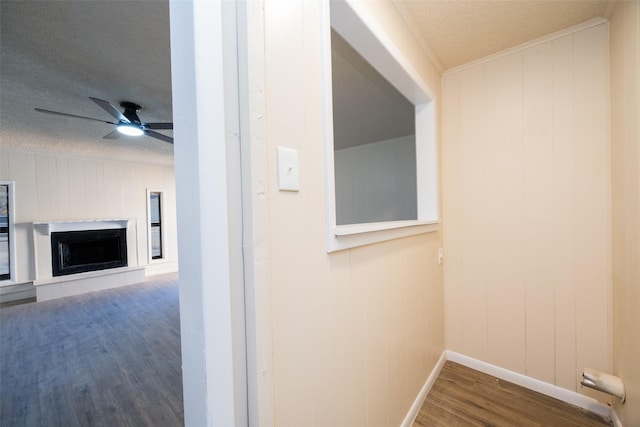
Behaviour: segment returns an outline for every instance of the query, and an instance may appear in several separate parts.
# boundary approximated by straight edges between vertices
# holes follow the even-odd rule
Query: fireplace
[[[35,276],[34,284],[38,301],[42,301],[138,283],[144,281],[145,267],[138,264],[137,222],[126,218],[107,219],[33,222],[34,268]]]
[[[127,266],[127,255],[126,228],[108,229],[55,232],[51,233],[52,272],[53,277],[86,272]]]

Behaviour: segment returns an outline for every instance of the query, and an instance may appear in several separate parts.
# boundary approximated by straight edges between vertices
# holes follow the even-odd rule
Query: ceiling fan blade
[[[104,136],[103,135],[103,139],[117,139],[120,137],[120,133],[117,129]]]
[[[115,125],[115,123],[99,119],[92,118],[88,117],[75,115],[67,113],[59,112],[48,110],[37,108],[33,108],[38,112],[69,117],[95,121],[99,122],[104,123]]]
[[[102,108],[111,115],[120,121],[127,123],[130,123],[130,120],[127,118],[118,110],[110,103],[106,101],[91,97],[88,97],[95,103]]]
[[[165,142],[173,144],[173,138],[151,130],[144,130],[144,133],[148,136],[161,140]]]
[[[173,123],[145,123],[144,126],[149,129],[173,129]]]

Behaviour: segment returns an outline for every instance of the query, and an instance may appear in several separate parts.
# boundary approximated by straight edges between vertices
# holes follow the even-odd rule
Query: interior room
[[[0,319],[25,307],[61,303],[142,282],[179,277],[182,385],[185,425],[344,426],[412,425],[445,362],[456,362],[604,415],[615,425],[640,425],[640,318],[639,145],[640,2],[610,0],[550,1],[255,1],[208,3],[153,1],[44,2],[4,1],[0,2],[0,304]],[[105,229],[121,231],[111,250],[121,258],[107,269],[80,271],[54,265],[60,234]],[[583,386],[587,368],[612,375],[624,382],[624,398]],[[147,135],[128,136],[115,133],[120,125],[134,125]],[[0,342],[3,360],[10,350]]]

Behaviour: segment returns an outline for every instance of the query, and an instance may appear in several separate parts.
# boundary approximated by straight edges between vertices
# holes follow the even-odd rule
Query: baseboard
[[[440,358],[427,379],[402,423],[400,427],[411,427],[422,405],[446,361],[452,361],[473,369],[546,395],[584,409],[611,420],[614,427],[623,427],[621,422],[614,408],[601,403],[594,399],[566,389],[490,364],[450,350],[444,350]]]
[[[40,280],[35,282],[37,302],[40,302],[64,297],[109,289],[144,282],[144,267],[121,267],[109,269],[59,276]]]
[[[145,266],[145,277],[149,277],[151,276],[169,273],[173,273],[178,271],[178,261],[171,261],[161,262],[155,261]]]
[[[36,297],[36,290],[33,283],[29,282],[23,284],[11,285],[0,287],[0,303],[3,303],[15,301],[23,299],[27,299]]]
[[[428,377],[426,381],[415,400],[400,427],[411,427],[426,397],[433,385],[446,361],[446,349],[441,355],[438,361]]]
[[[542,381],[537,379],[496,366],[461,354],[450,350],[445,350],[446,355],[446,359],[468,367],[543,394],[582,408],[606,418],[610,418],[612,408],[599,402],[592,398]]]
[[[612,422],[614,427],[623,427],[622,423],[617,414],[617,413],[613,407],[611,407],[610,410],[609,418],[610,418]]]

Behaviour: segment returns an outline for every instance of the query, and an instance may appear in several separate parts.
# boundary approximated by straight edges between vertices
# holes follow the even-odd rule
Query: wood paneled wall
[[[608,24],[602,23],[446,73],[443,79],[443,205],[445,265],[445,334],[447,348],[575,391],[583,367],[611,370],[611,265]]]
[[[146,189],[165,190],[165,200],[163,224],[165,233],[166,261],[177,262],[177,245],[174,172],[173,167],[162,166],[124,161],[105,160],[83,157],[75,157],[58,154],[0,149],[0,179],[15,181],[16,266],[17,282],[21,283],[34,280],[31,223],[41,221],[85,220],[116,218],[132,218],[137,229],[138,265],[148,265]]]
[[[627,394],[625,405],[616,400],[616,408],[624,426],[640,426],[640,420],[640,1],[618,2],[611,18],[611,89],[612,125],[613,252],[613,364],[614,374],[621,377],[625,383]]]
[[[335,169],[336,219],[338,225],[399,220],[417,219],[416,156],[415,136],[412,135],[371,143],[334,151]]]
[[[322,28],[321,4],[314,1],[283,0],[264,4],[264,31],[251,49],[264,49],[265,57],[264,77],[250,82],[254,94],[265,102],[264,135],[257,123],[251,135],[257,146],[264,140],[266,161],[264,176],[256,164],[252,165],[255,176],[254,206],[265,206],[265,230],[254,231],[265,238],[255,242],[256,268],[268,267],[266,296],[258,295],[270,308],[264,320],[270,322],[271,335],[262,337],[270,342],[258,356],[260,380],[271,376],[272,412],[262,412],[261,425],[287,426],[383,426],[400,425],[444,349],[442,302],[442,268],[437,263],[437,250],[441,243],[441,233],[430,233],[327,254],[325,240],[325,187],[323,156]],[[404,22],[391,1],[360,3],[399,47],[432,88],[439,93],[439,77]],[[277,192],[276,154],[277,145],[299,150],[300,192]]]

